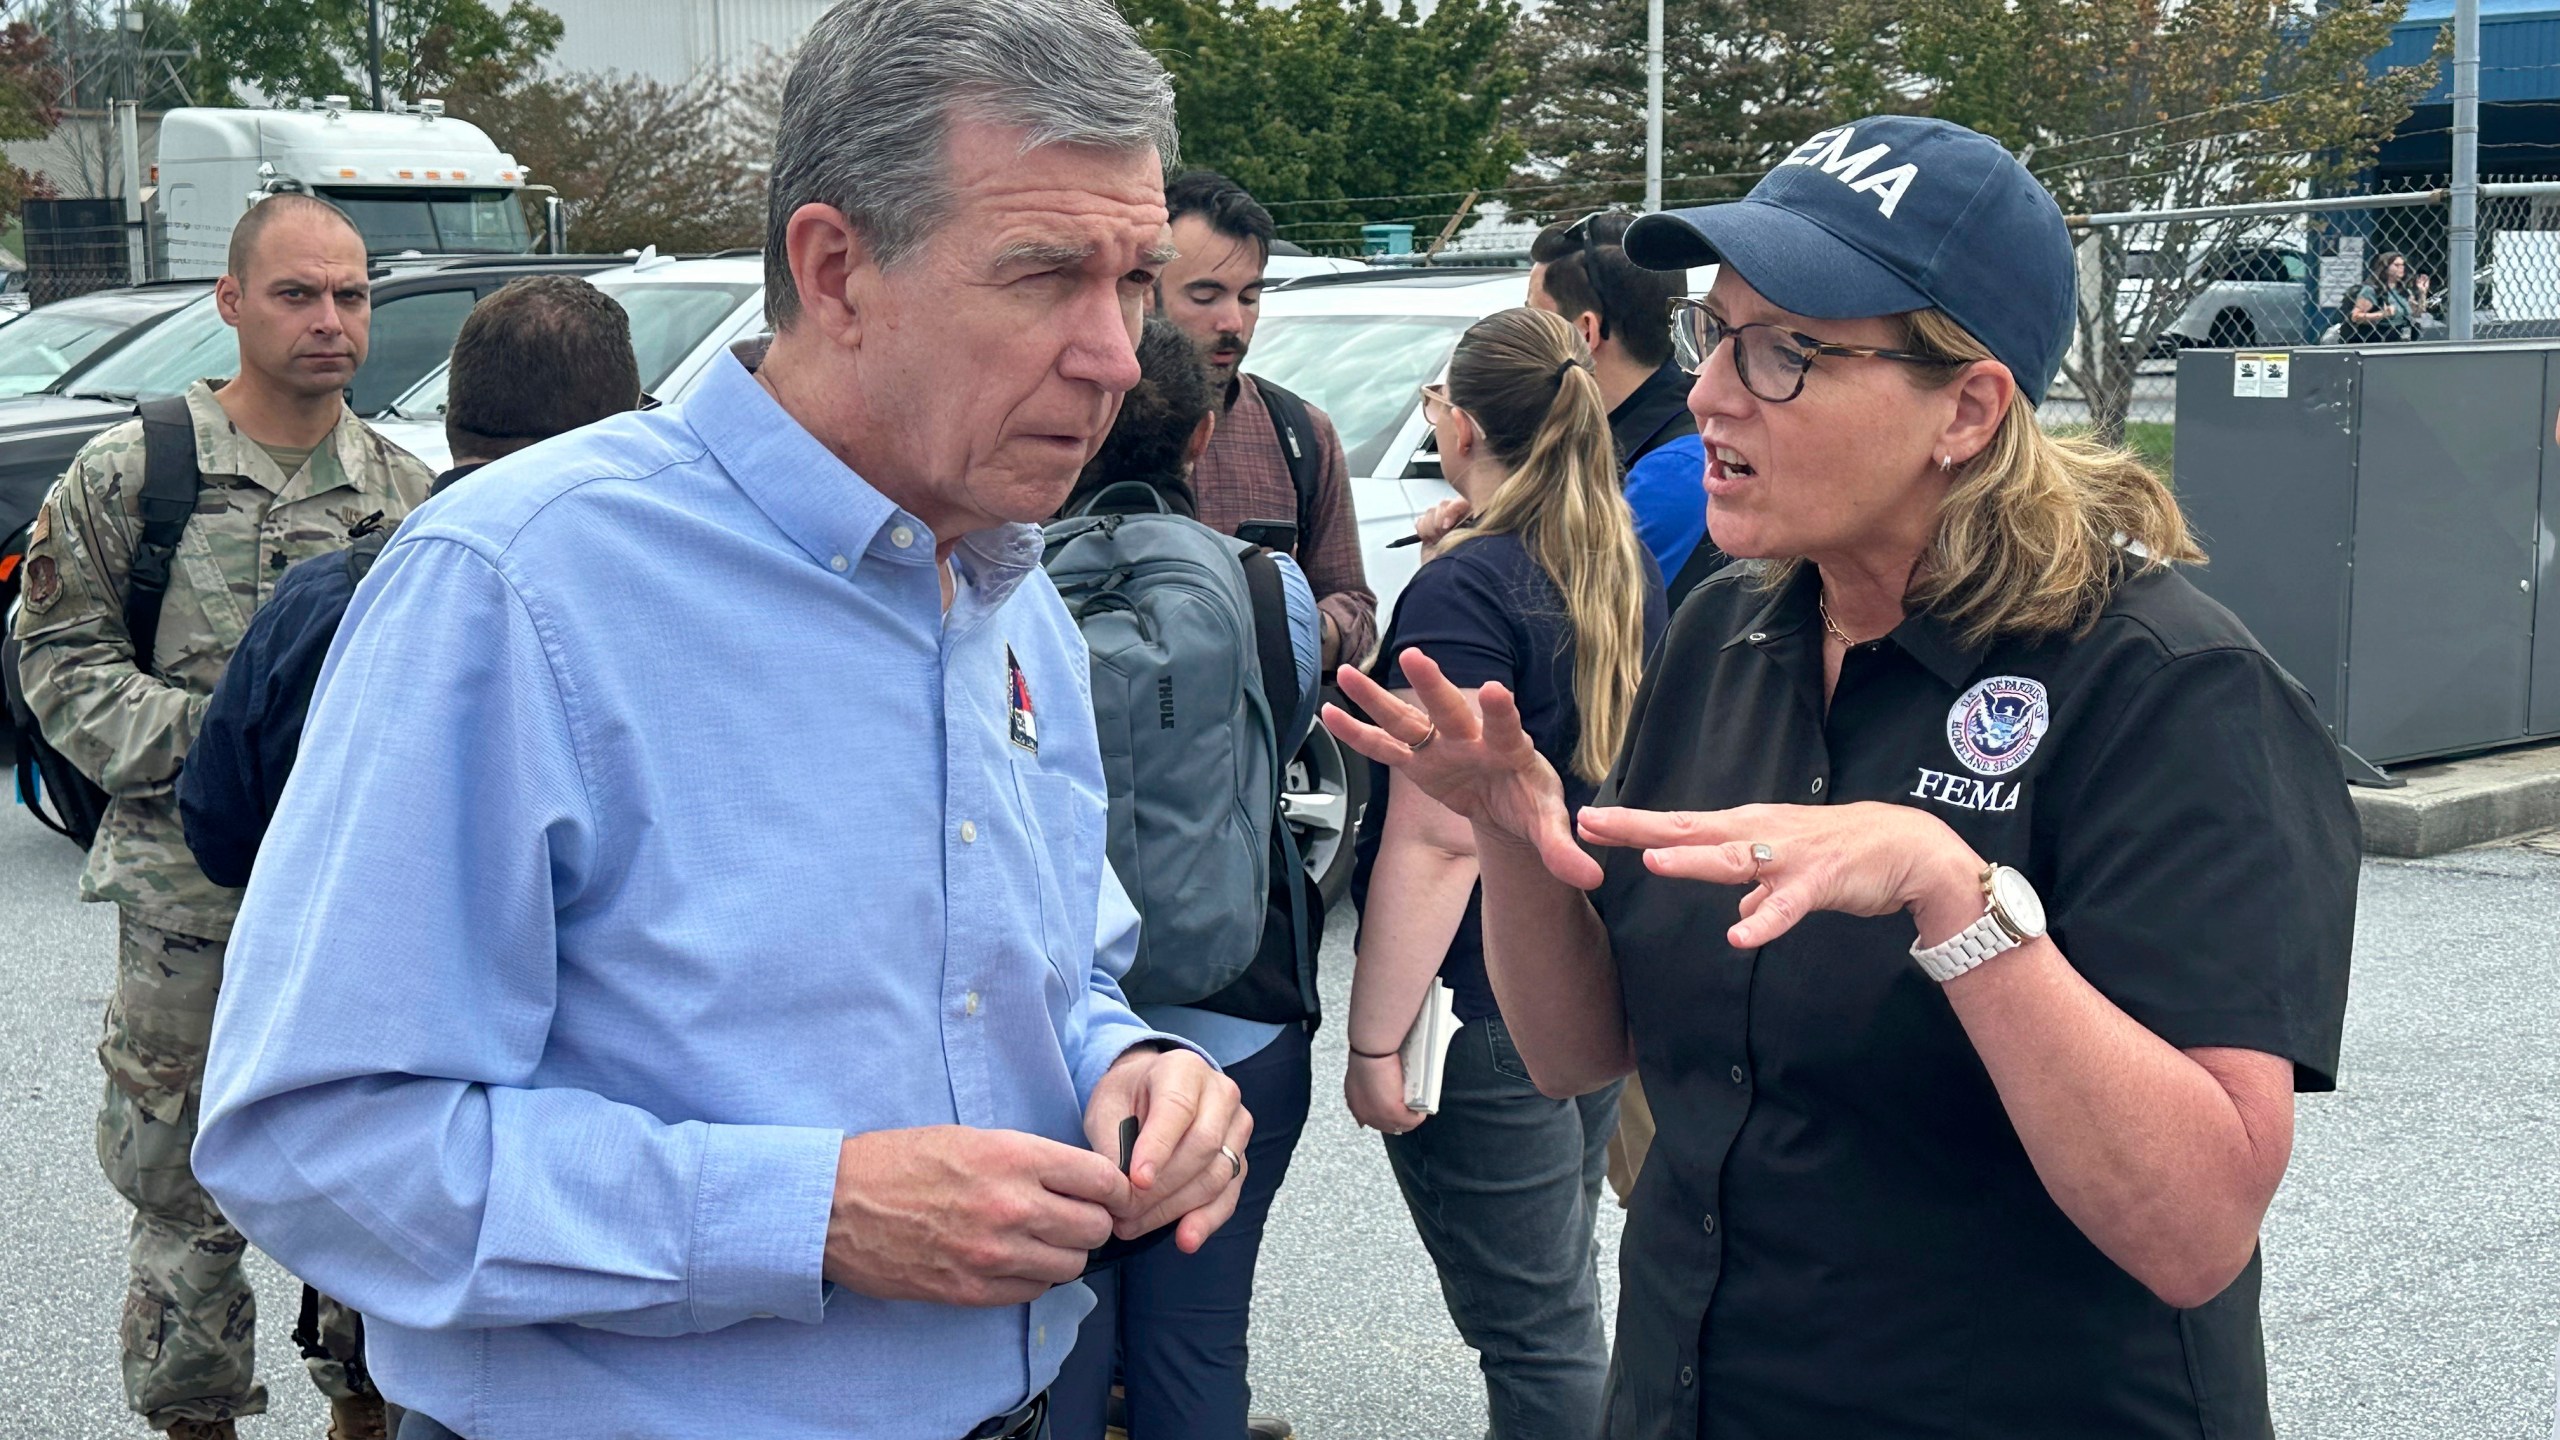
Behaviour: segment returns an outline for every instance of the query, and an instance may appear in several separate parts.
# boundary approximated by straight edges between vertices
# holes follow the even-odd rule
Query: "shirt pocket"
[[[1098,848],[1092,843],[1088,808],[1069,777],[1024,765],[1015,767],[1018,796],[1024,812],[1038,894],[1042,949],[1068,988],[1070,1001],[1084,986],[1093,954],[1099,893]]]

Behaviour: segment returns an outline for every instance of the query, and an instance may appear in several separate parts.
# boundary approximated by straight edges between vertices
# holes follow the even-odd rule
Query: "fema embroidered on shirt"
[[[1006,654],[1009,676],[1009,707],[1008,738],[1015,745],[1036,756],[1039,750],[1033,704],[1024,673],[1012,648],[1008,644]]]

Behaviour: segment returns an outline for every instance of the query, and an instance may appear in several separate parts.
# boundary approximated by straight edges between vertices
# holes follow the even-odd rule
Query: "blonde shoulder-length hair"
[[[2168,487],[2134,453],[2080,437],[2051,435],[2039,425],[2033,404],[2018,392],[1989,445],[1955,469],[1934,536],[1915,569],[1907,601],[1951,625],[1969,645],[2000,638],[2081,633],[2094,624],[2118,584],[2130,575],[2204,560]],[[1951,385],[1969,362],[1993,358],[1987,348],[1943,312],[1930,310],[1905,315],[1906,347],[1947,361],[1943,366],[1909,366],[1916,384]],[[1762,582],[1775,588],[1794,574],[1800,559],[1764,565]]]

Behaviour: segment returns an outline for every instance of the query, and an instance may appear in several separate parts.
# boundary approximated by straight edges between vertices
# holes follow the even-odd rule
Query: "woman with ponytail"
[[[1585,1436],[1598,1424],[1608,1362],[1591,1240],[1596,1198],[1615,1117],[1616,1085],[1562,1101],[1541,1094],[1523,1066],[1486,977],[1475,844],[1469,824],[1401,774],[1378,767],[1360,837],[1353,891],[1363,910],[1350,1012],[1346,1099],[1357,1121],[1386,1133],[1388,1154],[1463,1338],[1480,1353],[1495,1440]],[[1640,544],[1620,486],[1608,418],[1589,352],[1571,325],[1552,313],[1518,307],[1477,322],[1457,345],[1446,383],[1423,391],[1446,476],[1470,512],[1402,593],[1373,678],[1391,694],[1411,693],[1394,657],[1410,646],[1428,651],[1448,681],[1466,691],[1495,684],[1513,697],[1571,806],[1587,802],[1608,772],[1628,727],[1644,663],[1665,625],[1661,575]],[[1407,1108],[1399,1051],[1437,976],[1451,988],[1461,1028],[1449,1050],[1438,1110],[1429,1117]]]
[[[1936,119],[1878,116],[1813,136],[1741,201],[1642,217],[1626,233],[1629,258],[1654,269],[1721,266],[1706,298],[1674,305],[1672,338],[1705,448],[1710,537],[1736,564],[1691,591],[1651,668],[1600,802],[1578,807],[1577,777],[1511,693],[1448,673],[1430,640],[1397,654],[1408,702],[1347,671],[1343,687],[1373,724],[1328,709],[1327,727],[1394,774],[1396,804],[1421,791],[1458,815],[1483,883],[1486,966],[1528,1074],[1550,1095],[1604,1094],[1638,1071],[1658,1126],[1624,1230],[1607,1440],[2105,1436],[2115,1440],[2271,1440],[2257,1235],[2291,1155],[2295,1092],[2331,1089],[2338,1073],[2360,843],[2339,760],[2310,700],[2237,621],[2178,572],[2202,561],[2167,485],[2126,452],[2045,432],[2037,414],[2070,341],[2077,288],[2070,235],[2055,201],[1997,141]]]

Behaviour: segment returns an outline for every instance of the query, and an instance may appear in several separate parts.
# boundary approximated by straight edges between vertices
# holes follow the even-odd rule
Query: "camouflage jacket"
[[[280,573],[300,559],[345,547],[350,529],[377,512],[394,524],[425,497],[432,472],[344,410],[328,441],[291,477],[232,423],[207,382],[188,390],[202,479],[199,498],[173,559],[150,675],[137,666],[122,612],[132,553],[141,529],[142,425],[137,418],[91,439],[44,501],[30,532],[18,628],[26,693],[48,740],[112,797],[82,878],[83,899],[118,902],[146,924],[208,939],[226,940],[241,892],[215,885],[201,873],[185,845],[175,795],[175,778],[225,664]]]

